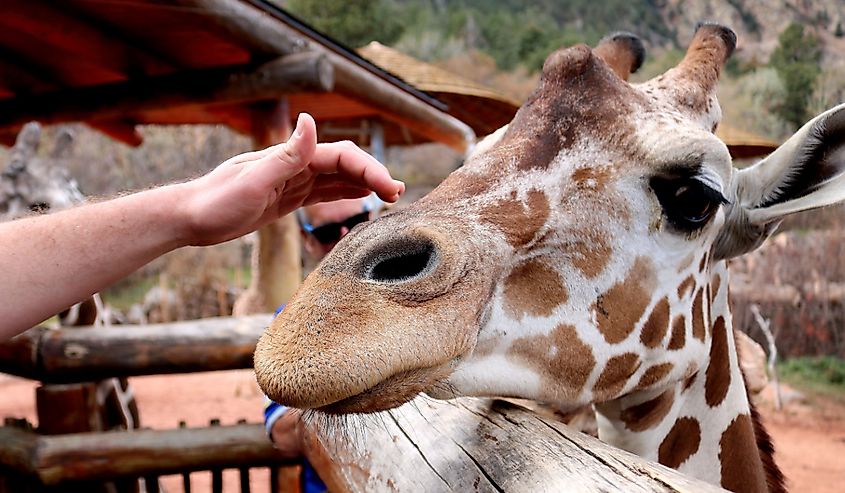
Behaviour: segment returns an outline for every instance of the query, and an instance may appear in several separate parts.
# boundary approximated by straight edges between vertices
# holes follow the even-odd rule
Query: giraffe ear
[[[735,257],[757,248],[774,230],[783,218],[790,214],[822,207],[845,201],[845,103],[829,110],[810,121],[769,156],[753,166],[737,171],[734,180],[735,199],[726,216],[726,222],[714,246],[714,258],[721,259]]]

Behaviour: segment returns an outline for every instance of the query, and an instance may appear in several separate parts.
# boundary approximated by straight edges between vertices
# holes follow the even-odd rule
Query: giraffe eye
[[[693,232],[705,226],[715,213],[720,205],[727,202],[721,193],[693,178],[672,178],[654,177],[650,183],[662,207],[663,212],[673,227],[682,232]]]

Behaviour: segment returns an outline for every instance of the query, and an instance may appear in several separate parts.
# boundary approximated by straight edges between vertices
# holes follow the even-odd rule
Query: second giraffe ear
[[[735,197],[726,214],[726,222],[714,246],[714,259],[725,259],[741,255],[758,247],[774,230],[783,218],[794,213],[818,208],[845,201],[845,103],[825,112],[809,122],[768,157],[753,166],[736,172],[733,182]]]

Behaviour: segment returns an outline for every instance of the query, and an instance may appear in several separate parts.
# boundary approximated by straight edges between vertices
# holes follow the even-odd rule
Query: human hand
[[[289,458],[294,458],[302,455],[303,443],[303,432],[301,422],[302,411],[297,409],[290,409],[276,420],[271,427],[270,437],[275,448],[279,450],[282,455]]]
[[[302,206],[324,201],[363,197],[374,191],[386,202],[395,202],[405,190],[404,184],[391,178],[386,168],[371,156],[350,142],[317,144],[316,126],[312,116],[303,113],[299,115],[296,128],[288,141],[260,151],[245,153],[231,158],[203,177],[180,185],[182,209],[187,225],[187,243],[191,245],[209,245],[229,240],[250,232]]]

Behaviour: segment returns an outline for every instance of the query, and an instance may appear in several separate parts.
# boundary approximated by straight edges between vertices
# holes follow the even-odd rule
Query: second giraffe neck
[[[600,437],[605,441],[636,454],[733,491],[752,492],[768,491],[767,463],[774,467],[768,452],[762,454],[757,440],[765,433],[750,405],[735,346],[733,330],[727,298],[727,272],[722,261],[713,270],[715,276],[720,276],[722,287],[714,294],[710,314],[710,346],[707,357],[689,378],[666,386],[632,393],[611,401],[596,405]],[[780,476],[775,467],[770,476]]]

